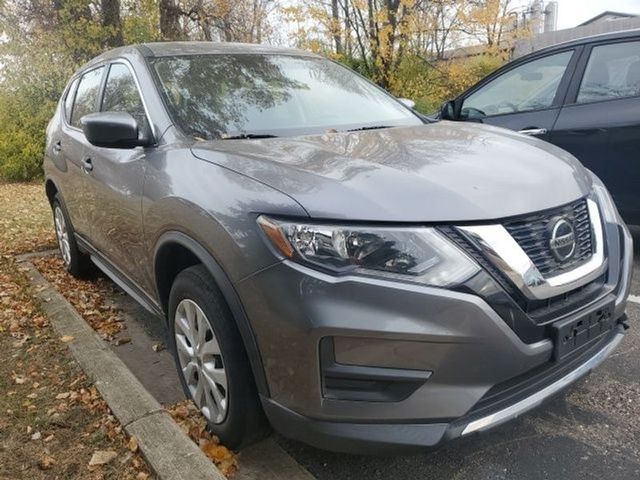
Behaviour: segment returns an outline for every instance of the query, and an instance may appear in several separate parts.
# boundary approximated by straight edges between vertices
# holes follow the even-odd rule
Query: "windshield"
[[[209,139],[237,137],[293,135],[324,132],[330,130],[347,130],[421,124],[419,118],[392,97],[348,69],[325,59],[300,56],[245,54],[212,54],[210,55],[159,57],[149,59],[173,120],[186,134],[196,138]]]

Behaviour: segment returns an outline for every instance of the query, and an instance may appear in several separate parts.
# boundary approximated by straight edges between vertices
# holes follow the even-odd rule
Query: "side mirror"
[[[81,118],[81,122],[84,134],[89,142],[98,147],[127,149],[139,146],[146,146],[150,144],[149,139],[144,136],[139,135],[139,130],[138,123],[131,114],[124,112],[99,112],[86,115]]]
[[[402,104],[411,109],[415,109],[414,108],[416,104],[413,100],[405,98],[398,98],[398,99]]]
[[[451,100],[444,103],[441,108],[440,113],[440,118],[443,120],[456,120],[455,104],[455,100]]]

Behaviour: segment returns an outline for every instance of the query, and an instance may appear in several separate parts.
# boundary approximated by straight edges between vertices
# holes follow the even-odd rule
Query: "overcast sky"
[[[562,29],[574,27],[591,18],[596,16],[604,11],[612,11],[637,14],[640,14],[640,0],[558,0],[559,11],[558,22],[558,29]],[[515,0],[513,4],[527,5],[532,1],[530,0]],[[548,2],[545,0],[545,6]]]

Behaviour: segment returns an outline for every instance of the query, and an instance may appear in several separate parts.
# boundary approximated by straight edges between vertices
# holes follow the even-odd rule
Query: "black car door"
[[[147,259],[144,243],[141,208],[147,148],[107,148],[92,146],[90,158],[92,167],[90,173],[95,199],[91,213],[93,247],[109,260],[109,267],[115,267],[119,275],[124,277],[138,286],[144,281],[141,272],[147,271],[144,267]],[[151,129],[133,69],[124,59],[109,65],[101,101],[100,111],[112,111],[129,113],[136,119],[140,130]]]
[[[628,223],[640,224],[640,38],[623,41],[591,44],[587,47],[570,87],[565,104],[561,111],[549,141],[572,153],[588,168],[601,178],[610,191],[620,212]]]
[[[546,139],[555,122],[560,110],[561,101],[571,77],[571,73],[578,57],[580,47],[527,58],[508,65],[489,77],[458,99],[459,110],[456,120],[475,121],[507,128]]]

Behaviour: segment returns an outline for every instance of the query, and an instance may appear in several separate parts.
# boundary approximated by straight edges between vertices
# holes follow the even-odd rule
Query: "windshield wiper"
[[[255,139],[272,138],[276,138],[278,135],[268,134],[261,134],[243,133],[240,134],[232,135],[225,136],[225,135],[221,136],[222,141],[223,140],[246,139]]]
[[[345,131],[351,132],[360,131],[371,130],[382,129],[391,128],[390,126],[384,125],[377,125],[373,126],[368,126],[357,128],[347,130]]]

